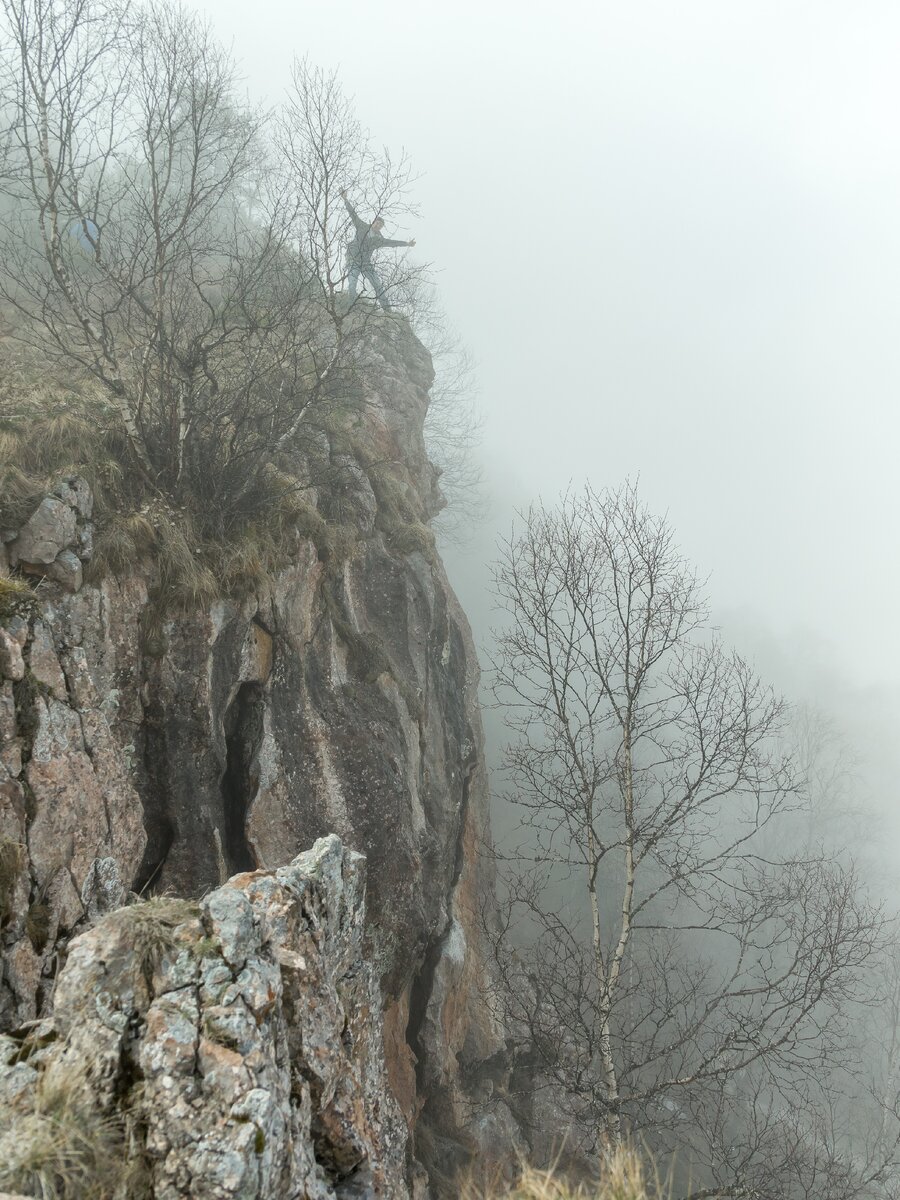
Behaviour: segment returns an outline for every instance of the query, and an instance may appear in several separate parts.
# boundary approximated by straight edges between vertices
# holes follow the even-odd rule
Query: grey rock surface
[[[47,577],[59,583],[70,592],[76,592],[81,588],[83,580],[83,573],[82,560],[71,550],[67,549],[60,552],[54,560],[46,566],[45,573]]]
[[[196,904],[164,899],[113,911],[73,941],[57,985],[53,1021],[0,1046],[0,1094],[8,1099],[0,1119],[0,1186],[23,1186],[23,1163],[34,1157],[31,1120],[47,1085],[63,1063],[70,1081],[90,1080],[90,1100],[140,1167],[146,1192],[159,1200],[335,1200],[339,1197],[406,1200],[405,1161],[408,1130],[388,1086],[383,1051],[378,981],[364,947],[364,860],[331,836],[277,871],[240,874]],[[85,1163],[85,1193],[91,1167]]]
[[[89,561],[93,553],[93,526],[90,521],[93,511],[93,496],[88,482],[81,476],[66,476],[58,480],[26,522],[17,530],[3,530],[3,540],[6,544],[0,557],[0,573],[18,567],[27,574],[42,576],[59,584],[69,592],[78,592],[83,584],[83,563]]]
[[[82,476],[69,476],[57,481],[52,493],[76,511],[79,517],[89,521],[93,513],[93,495],[89,483]]]
[[[15,681],[19,681],[24,678],[25,666],[20,645],[7,630],[0,628],[0,677]]]
[[[77,512],[64,501],[49,495],[40,504],[38,508],[19,531],[17,536],[10,546],[10,553],[13,561],[22,561],[33,564],[49,564],[76,539]]]

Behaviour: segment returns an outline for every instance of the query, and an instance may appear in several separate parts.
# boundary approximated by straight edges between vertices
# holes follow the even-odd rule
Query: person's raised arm
[[[369,228],[369,224],[361,219],[347,197],[346,190],[340,189],[340,195],[348,212],[354,224],[358,231],[363,231]]]

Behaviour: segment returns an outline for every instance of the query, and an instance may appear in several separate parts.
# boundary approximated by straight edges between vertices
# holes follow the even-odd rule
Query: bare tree
[[[850,1006],[881,938],[882,918],[861,894],[852,870],[818,852],[762,854],[770,832],[804,805],[803,774],[786,747],[790,710],[737,654],[728,652],[709,629],[702,583],[681,557],[667,522],[651,516],[630,484],[615,492],[570,494],[556,511],[529,510],[522,532],[507,540],[494,578],[506,621],[498,633],[493,687],[515,738],[504,754],[510,797],[521,815],[520,843],[503,854],[506,897],[494,942],[506,1012],[538,1079],[551,1086],[591,1151],[627,1136],[643,1135],[663,1155],[681,1154],[693,1179],[683,1189],[694,1197],[792,1195],[771,1189],[789,1167],[774,1135],[784,1106],[808,1115],[811,1090],[828,1062],[841,1051]]]
[[[433,523],[444,543],[462,544],[484,517],[487,504],[485,496],[483,475],[478,455],[482,426],[475,384],[475,365],[463,342],[450,328],[446,318],[433,298],[426,304],[417,305],[414,323],[415,331],[429,347],[434,364],[435,379],[431,389],[425,427],[425,435],[429,456],[440,472],[440,489],[448,505]]]
[[[276,124],[276,144],[286,192],[296,191],[295,226],[293,231],[303,257],[312,264],[316,281],[336,322],[352,307],[366,311],[364,304],[349,305],[343,290],[347,279],[347,247],[351,226],[342,193],[347,192],[362,214],[396,224],[419,214],[409,195],[416,180],[409,158],[404,151],[395,159],[387,148],[376,149],[341,86],[336,72],[327,72],[304,59],[293,62],[291,89]],[[386,259],[383,271],[385,290],[394,304],[414,303],[425,269],[398,255]]]
[[[117,408],[136,463],[149,486],[181,501],[185,487],[203,481],[214,506],[235,494],[235,479],[251,474],[265,422],[281,431],[306,384],[309,337],[302,334],[310,299],[287,270],[287,233],[275,223],[251,225],[241,207],[239,194],[261,167],[260,117],[237,102],[234,66],[202,23],[174,6],[159,2],[134,10],[92,0],[4,0],[5,31],[9,36],[5,95],[15,114],[13,167],[4,179],[14,207],[0,230],[0,289],[20,315],[20,335],[56,352],[99,380]]]
[[[861,777],[859,756],[834,719],[818,708],[806,704],[794,706],[787,736],[790,755],[795,764],[800,788],[806,802],[796,816],[792,842],[799,849],[809,850],[826,845],[847,849],[856,861],[865,856],[866,842],[875,833],[875,819],[871,804],[866,803],[864,785]],[[783,831],[777,830],[775,836],[782,836]]]
[[[6,299],[24,315],[28,329],[41,327],[50,343],[74,350],[74,356],[87,359],[116,400],[123,423],[143,469],[151,469],[137,429],[134,404],[126,397],[121,367],[104,324],[105,312],[90,304],[93,283],[82,279],[69,230],[80,220],[89,253],[98,240],[94,216],[107,164],[118,145],[124,84],[119,53],[126,36],[123,15],[111,5],[73,4],[65,8],[42,0],[4,0],[3,107],[11,119],[6,156],[4,186],[13,201],[21,201],[5,219],[2,242],[3,289]]]
[[[349,305],[341,289],[347,216],[338,192],[345,186],[382,215],[399,216],[412,178],[408,162],[373,150],[334,77],[297,63],[292,93],[277,117],[254,110],[238,95],[235,65],[203,22],[166,0],[135,8],[112,0],[2,0],[4,54],[0,106],[13,116],[0,182],[8,200],[0,216],[0,293],[19,316],[17,335],[100,381],[123,429],[145,492],[195,507],[215,537],[266,508],[272,497],[263,482],[295,447],[316,404],[353,393],[352,380],[365,369],[365,327],[374,314],[368,305]],[[388,284],[397,298],[412,303],[421,269],[398,262]]]
[[[307,59],[294,62],[290,94],[277,122],[278,157],[285,174],[284,190],[298,189],[294,235],[306,259],[313,264],[315,278],[340,339],[342,355],[334,370],[345,368],[364,373],[365,365],[359,352],[375,310],[362,295],[352,302],[347,293],[347,246],[351,230],[342,193],[351,196],[361,212],[403,228],[420,215],[410,196],[416,179],[407,154],[395,158],[385,149],[376,148],[342,89],[337,74],[315,67]],[[460,538],[484,512],[480,471],[474,454],[481,427],[474,399],[473,364],[463,344],[451,330],[428,278],[427,266],[400,255],[385,258],[379,270],[387,297],[409,315],[414,331],[431,350],[435,371],[425,431],[429,454],[441,473],[441,488],[448,505],[437,524],[444,539]]]

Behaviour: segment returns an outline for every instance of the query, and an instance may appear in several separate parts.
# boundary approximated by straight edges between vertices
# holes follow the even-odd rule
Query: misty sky
[[[497,529],[507,529],[515,505],[554,497],[570,481],[615,484],[638,473],[648,503],[670,514],[686,553],[711,577],[711,594],[726,626],[764,628],[785,647],[799,643],[865,694],[900,693],[896,472],[900,370],[897,282],[900,277],[900,6],[893,2],[721,0],[616,3],[398,2],[286,3],[281,0],[217,0],[205,9],[242,60],[250,93],[277,100],[294,52],[335,68],[378,141],[407,149],[421,172],[422,221],[399,235],[418,237],[417,255],[434,263],[445,308],[477,359],[485,432],[483,452],[494,500],[489,525],[450,566],[477,625],[482,624],[479,598]]]

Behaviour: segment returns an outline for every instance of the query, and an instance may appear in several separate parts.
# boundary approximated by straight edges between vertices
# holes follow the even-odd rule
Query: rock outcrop
[[[310,475],[309,498],[320,514],[354,529],[355,542],[339,565],[299,529],[293,561],[245,601],[223,600],[173,616],[155,610],[152,565],[82,584],[79,572],[63,578],[64,555],[86,560],[95,541],[89,497],[78,478],[61,479],[21,529],[2,532],[11,558],[41,580],[34,598],[11,596],[0,602],[0,923],[4,965],[0,991],[0,1028],[12,1029],[51,1012],[55,977],[73,933],[122,902],[130,891],[201,897],[240,871],[277,869],[327,833],[368,858],[370,953],[381,983],[388,1074],[409,1129],[429,1127],[429,1145],[448,1174],[471,1151],[500,1152],[512,1119],[492,1091],[504,1038],[491,1017],[491,980],[480,949],[479,915],[492,886],[478,853],[488,835],[488,799],[477,696],[478,667],[469,629],[424,529],[411,523],[394,530],[387,517],[409,506],[428,518],[440,505],[435,473],[425,453],[423,426],[432,374],[429,356],[401,319],[372,322],[367,390],[351,435],[370,457],[391,465],[390,489],[364,471],[346,436],[316,429],[309,443],[328,488]]]
[[[83,583],[83,564],[90,561],[93,545],[93,528],[90,521],[93,508],[93,497],[87,481],[78,476],[67,476],[58,480],[52,494],[45,497],[21,528],[3,530],[1,535],[3,564],[18,568],[26,573],[52,579],[71,592],[77,592]]]
[[[364,951],[364,860],[331,835],[278,871],[240,874],[195,904],[164,898],[119,909],[73,940],[56,988],[53,1019],[40,1022],[20,1038],[0,1037],[0,1184],[24,1188],[55,1180],[71,1138],[70,1194],[99,1194],[98,1183],[125,1196],[148,1195],[161,1200],[352,1200],[407,1200],[406,1153],[408,1130],[386,1083],[378,979]],[[102,1161],[106,1147],[118,1151],[118,1166]],[[73,1127],[59,1119],[61,1091]],[[115,1177],[97,1179],[98,1169]]]

